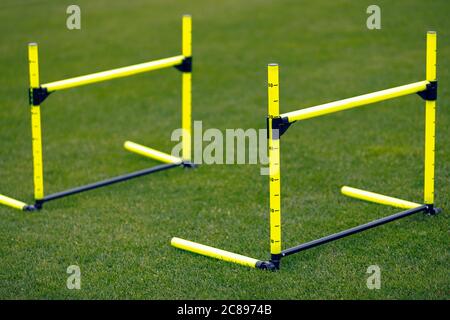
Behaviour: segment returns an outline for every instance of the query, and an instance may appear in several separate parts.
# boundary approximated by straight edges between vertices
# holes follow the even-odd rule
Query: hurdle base
[[[33,211],[34,206],[33,205],[29,205],[19,200],[0,194],[0,204],[8,207],[23,211]]]
[[[259,269],[266,270],[275,271],[280,269],[280,263],[283,258],[296,253],[303,251],[364,231],[421,212],[430,214],[430,215],[439,213],[442,210],[426,204],[385,217],[336,233],[314,240],[298,245],[282,251],[281,254],[272,254],[271,261],[266,261],[258,260],[230,252],[189,241],[177,238],[172,238],[171,245],[180,249],[209,257],[242,265]]]
[[[65,197],[87,191],[110,185],[147,175],[161,171],[185,165],[184,163],[173,163],[171,164],[164,164],[141,170],[126,174],[103,180],[89,184],[66,190],[49,195],[45,196],[44,198],[35,200],[35,205],[29,206],[28,211],[38,210],[42,209],[44,203]]]
[[[176,248],[186,251],[216,259],[229,262],[248,267],[255,268],[262,270],[268,270],[273,271],[277,270],[276,265],[271,261],[264,261],[245,256],[231,252],[219,249],[209,246],[175,237],[171,238],[171,245]]]
[[[31,212],[39,210],[39,208],[34,204],[27,204],[25,205],[21,208],[20,209],[18,208],[2,204],[5,206],[11,208],[17,209],[21,211],[27,212]]]
[[[197,165],[187,160],[177,157],[171,155],[161,151],[139,144],[135,143],[131,141],[125,141],[124,148],[129,151],[145,157],[159,161],[164,163],[175,164],[180,164],[186,168],[196,168]]]
[[[65,197],[76,194],[95,189],[106,186],[136,178],[153,173],[177,167],[192,168],[196,168],[195,164],[188,161],[183,161],[180,163],[176,163],[164,164],[141,170],[126,174],[103,180],[82,186],[77,187],[52,194],[48,195],[41,199],[36,199],[34,204],[27,204],[17,200],[4,196],[0,200],[0,204],[27,212],[40,211],[43,207],[44,203]]]
[[[341,189],[341,193],[344,195],[361,200],[379,204],[391,206],[399,208],[407,209],[411,209],[419,207],[423,205],[423,204],[416,203],[405,200],[384,195],[360,189],[349,187],[344,185]],[[439,213],[442,211],[441,208],[437,208],[432,204],[425,204],[427,207],[426,214],[430,215],[434,215]]]
[[[324,244],[370,229],[405,217],[409,216],[416,213],[422,212],[426,213],[430,208],[426,205],[421,205],[421,206],[404,211],[382,218],[375,220],[365,224],[361,225],[333,234],[308,242],[299,245],[282,251],[281,255],[284,257]]]
[[[129,151],[145,157],[149,158],[165,163],[179,163],[183,162],[183,158],[173,156],[164,152],[130,141],[125,141],[123,145],[124,148]]]
[[[418,207],[422,205],[422,204],[412,202],[405,200],[384,195],[368,191],[347,186],[343,186],[341,189],[341,193],[344,195],[361,200],[375,203],[385,205],[391,206],[404,209],[410,209]]]

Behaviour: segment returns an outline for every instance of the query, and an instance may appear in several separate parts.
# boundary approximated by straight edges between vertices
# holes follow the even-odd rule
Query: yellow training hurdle
[[[269,149],[270,237],[270,261],[264,261],[251,258],[178,238],[172,238],[171,242],[172,246],[188,251],[226,261],[255,268],[275,270],[279,269],[281,258],[354,234],[358,233],[419,212],[435,214],[441,210],[434,207],[434,176],[435,154],[435,127],[437,88],[436,65],[436,32],[427,32],[426,64],[426,80],[354,97],[282,114],[279,110],[279,66],[275,64],[268,64],[268,141]],[[425,147],[424,198],[423,203],[417,203],[345,186],[341,190],[342,194],[359,199],[400,208],[407,210],[361,225],[287,249],[282,250],[281,217],[281,199],[280,138],[292,123],[382,101],[416,93],[420,95],[425,101]]]
[[[28,45],[30,90],[29,97],[31,112],[33,167],[34,189],[35,204],[28,204],[0,194],[0,204],[21,210],[30,211],[41,209],[45,202],[120,182],[179,166],[188,167],[194,166],[191,162],[191,118],[192,98],[191,94],[192,68],[192,20],[190,15],[183,15],[182,20],[182,54],[176,56],[129,66],[52,82],[40,84],[39,73],[38,46],[35,42]],[[182,72],[182,157],[178,158],[166,153],[128,141],[124,143],[125,149],[132,152],[163,162],[164,164],[78,187],[49,195],[44,194],[44,180],[43,167],[41,121],[40,106],[49,95],[54,92],[129,76],[170,67],[174,67]]]

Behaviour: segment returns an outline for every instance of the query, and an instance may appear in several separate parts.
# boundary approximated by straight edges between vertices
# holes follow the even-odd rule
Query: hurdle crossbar
[[[328,103],[294,111],[286,113],[280,115],[281,118],[287,118],[289,123],[297,121],[304,120],[325,115],[349,109],[363,106],[386,100],[392,99],[411,94],[413,94],[427,90],[427,86],[431,85],[430,82],[425,80],[392,88],[375,92],[354,97]]]
[[[182,54],[171,57],[109,70],[57,81],[40,84],[38,58],[38,46],[35,42],[28,45],[29,65],[29,79],[30,83],[29,96],[31,115],[33,166],[34,194],[34,204],[28,204],[4,195],[0,195],[0,204],[21,210],[30,211],[41,209],[44,203],[72,195],[110,185],[180,166],[185,167],[195,167],[190,161],[191,145],[191,107],[192,41],[192,20],[190,15],[184,15],[182,19]],[[182,158],[178,158],[163,152],[127,141],[124,146],[128,150],[164,163],[153,167],[129,173],[48,195],[44,194],[44,182],[42,148],[41,118],[40,109],[41,105],[50,93],[76,87],[130,76],[141,73],[148,72],[169,67],[174,67],[182,73]]]
[[[264,269],[276,270],[280,268],[281,258],[324,244],[407,217],[420,212],[431,215],[439,213],[440,209],[434,207],[434,168],[435,146],[435,119],[437,92],[436,63],[436,32],[427,32],[427,39],[426,80],[329,103],[287,113],[280,114],[279,73],[279,66],[275,64],[268,64],[268,117],[267,122],[269,153],[269,213],[270,235],[270,261],[258,261],[259,265],[264,265]],[[424,184],[424,203],[417,203],[346,186],[341,189],[342,194],[358,199],[401,208],[406,210],[336,233],[283,250],[282,245],[281,222],[281,146],[280,141],[282,136],[292,123],[361,106],[399,97],[416,93],[426,101],[425,124],[425,161]],[[184,245],[179,245],[177,240],[172,240],[172,245],[178,248],[215,258],[253,267],[257,264],[255,259],[245,260],[233,259],[230,253],[198,244],[188,242]]]
[[[43,84],[40,87],[47,90],[48,92],[52,92],[81,86],[120,78],[165,68],[181,65],[186,58],[184,55],[180,55],[172,57],[124,67],[101,72],[81,76]]]

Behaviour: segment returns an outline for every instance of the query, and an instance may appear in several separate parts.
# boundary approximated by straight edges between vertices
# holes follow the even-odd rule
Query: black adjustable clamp
[[[272,138],[274,139],[278,139],[285,133],[292,123],[290,123],[287,117],[276,117],[272,118],[272,130],[273,130],[272,134]],[[267,119],[267,130],[268,128],[267,134],[267,138],[269,138],[269,116]]]
[[[30,88],[29,91],[29,101],[30,105],[37,106],[41,104],[50,94],[52,92],[48,92],[47,88],[37,87],[39,88]]]
[[[192,57],[185,57],[181,63],[181,64],[175,66],[176,69],[182,72],[187,73],[192,72]]]
[[[430,83],[428,83],[425,90],[416,93],[423,99],[429,101],[433,101],[437,99],[437,85],[438,87],[437,81],[430,81]]]

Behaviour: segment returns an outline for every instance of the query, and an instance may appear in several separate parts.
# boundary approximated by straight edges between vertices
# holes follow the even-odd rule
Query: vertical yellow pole
[[[31,116],[32,138],[33,162],[34,188],[34,195],[35,199],[41,199],[44,197],[43,174],[42,146],[41,127],[40,106],[31,104]],[[30,95],[32,92],[33,88],[39,88],[39,77],[38,54],[38,46],[35,42],[28,45],[29,67]]]
[[[273,130],[273,118],[279,118],[279,68],[277,64],[268,64],[268,122],[269,144],[269,186],[270,198],[269,202],[270,206],[270,243],[271,259],[277,268],[279,267],[279,263],[281,256],[281,201],[280,164],[280,145],[279,132]]]
[[[436,107],[436,100],[426,100],[425,113],[425,149],[424,182],[424,203],[432,206],[434,202],[434,192],[435,158],[435,129]],[[427,34],[426,65],[426,80],[431,81],[437,81],[436,72],[436,52],[437,48],[436,39],[436,33],[430,30]]]
[[[192,88],[192,75],[191,71],[187,72],[182,72],[182,129],[183,133],[182,140],[182,157],[184,160],[191,161],[191,110],[192,96],[191,92]],[[182,19],[182,55],[190,59],[192,58],[192,20],[190,15],[184,15]]]

